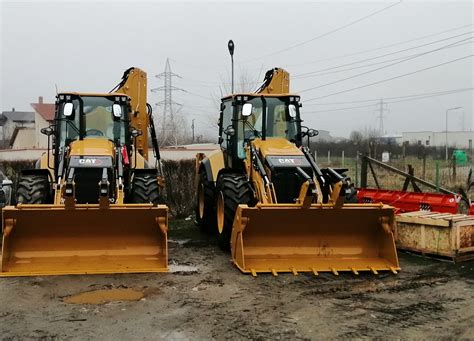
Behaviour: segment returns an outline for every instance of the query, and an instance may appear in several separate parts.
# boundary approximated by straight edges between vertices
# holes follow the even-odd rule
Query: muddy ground
[[[242,274],[229,262],[229,255],[221,252],[210,237],[200,234],[191,221],[174,221],[170,228],[170,262],[176,272],[164,274],[145,274],[0,278],[0,338],[4,340],[43,339],[91,339],[114,340],[149,339],[313,339],[369,337],[374,338],[439,338],[474,339],[474,262],[455,264],[427,260],[414,255],[400,254],[402,272],[397,275],[387,274],[363,274],[357,277],[351,274],[321,274],[317,277],[309,274],[291,275],[260,275],[256,278]],[[116,301],[104,304],[70,304],[65,302],[69,296],[91,290],[129,288],[141,292],[146,296],[136,301]]]

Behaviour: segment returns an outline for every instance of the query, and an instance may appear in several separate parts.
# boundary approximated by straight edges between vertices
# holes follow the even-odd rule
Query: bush
[[[164,201],[168,206],[172,215],[177,218],[180,218],[190,216],[193,212],[195,201],[195,186],[194,182],[195,176],[195,160],[181,160],[177,161],[171,160],[166,160],[162,161],[165,185]]]

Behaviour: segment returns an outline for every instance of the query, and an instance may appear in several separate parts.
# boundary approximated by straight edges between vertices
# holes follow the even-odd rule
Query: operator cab
[[[92,94],[62,93],[57,96],[56,129],[57,127],[57,146],[65,146],[75,140],[81,140],[91,138],[100,138],[107,139],[119,145],[128,145],[130,140],[129,135],[129,122],[128,118],[129,106],[129,99],[126,95],[118,94]]]
[[[107,196],[111,202],[115,202],[116,197],[114,180],[117,176],[123,178],[125,173],[122,165],[124,156],[128,160],[131,154],[131,137],[129,117],[130,101],[128,96],[116,93],[104,94],[59,93],[57,97],[56,104],[55,127],[44,129],[44,133],[49,136],[54,134],[54,145],[55,151],[54,166],[56,181],[65,177],[66,196],[74,196],[76,203],[98,203],[101,196]]]
[[[219,142],[226,155],[236,163],[245,159],[245,148],[249,141],[256,138],[261,138],[262,140],[274,138],[283,138],[300,146],[301,144],[301,122],[299,110],[300,104],[300,97],[295,95],[243,94],[234,94],[234,95],[223,98],[221,104],[221,110],[219,124]]]

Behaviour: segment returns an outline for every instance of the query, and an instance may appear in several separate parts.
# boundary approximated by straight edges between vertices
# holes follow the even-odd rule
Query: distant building
[[[35,125],[35,116],[34,112],[17,111],[13,107],[11,111],[5,111],[1,113],[0,118],[0,128],[1,126],[0,137],[1,141],[0,146],[2,148],[9,148],[11,140],[16,128],[30,128],[34,129]]]
[[[38,99],[38,103],[31,103],[31,105],[35,111],[34,115],[35,121],[35,148],[47,148],[48,144],[48,136],[41,134],[41,129],[53,124],[54,120],[55,108],[55,103],[44,103],[42,95]]]
[[[403,135],[401,134],[386,134],[375,139],[379,140],[377,141],[384,144],[393,145],[399,144],[399,141],[401,141],[403,137]]]
[[[474,136],[474,132],[470,131],[448,131],[447,136],[445,132],[422,131],[418,132],[403,132],[401,136],[397,137],[397,143],[400,144],[406,143],[412,145],[420,145],[437,147],[446,146],[446,139],[449,147],[464,149],[469,149],[473,147]]]

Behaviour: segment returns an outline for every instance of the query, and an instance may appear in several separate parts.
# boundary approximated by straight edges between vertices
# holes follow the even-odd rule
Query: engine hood
[[[293,143],[283,138],[266,137],[266,140],[256,139],[252,142],[256,148],[258,148],[265,159],[268,156],[294,156],[299,155],[304,156],[303,152]]]
[[[88,139],[73,141],[70,145],[71,148],[70,153],[71,156],[114,156],[114,146],[112,142],[106,139],[102,138],[86,138]]]

